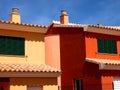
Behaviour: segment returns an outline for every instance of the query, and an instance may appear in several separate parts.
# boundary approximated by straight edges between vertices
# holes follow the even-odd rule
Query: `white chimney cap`
[[[19,9],[17,8],[12,8],[12,13],[14,13],[18,14],[19,13]]]
[[[61,10],[61,15],[67,15],[67,11],[65,10]]]

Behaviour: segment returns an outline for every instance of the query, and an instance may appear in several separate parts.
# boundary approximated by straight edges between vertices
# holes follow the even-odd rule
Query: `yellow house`
[[[31,24],[25,24],[21,23],[20,19],[20,15],[17,8],[13,8],[12,11],[12,12],[10,15],[10,21],[0,21],[0,90],[58,90],[57,81],[58,76],[59,78],[60,72],[60,71],[50,66],[46,65],[45,60],[45,48],[44,37],[49,27]]]

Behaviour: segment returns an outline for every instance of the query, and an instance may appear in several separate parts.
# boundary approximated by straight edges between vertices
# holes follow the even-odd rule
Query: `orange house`
[[[59,77],[59,81],[58,85],[60,90],[119,90],[120,88],[120,29],[119,27],[111,26],[104,26],[100,24],[96,25],[92,25],[74,24],[69,23],[69,17],[66,11],[64,10],[63,10],[60,17],[60,22],[54,22],[50,25],[47,33],[45,37],[45,50],[46,64],[47,64],[56,68],[60,69],[62,72],[61,76]]]
[[[45,33],[47,32],[48,28],[47,26],[36,25],[32,24],[25,24],[21,23],[20,19],[20,15],[17,8],[13,8],[12,11],[12,13],[10,15],[10,21],[0,21],[0,90],[58,90],[58,86],[57,85],[58,81],[57,78],[58,78],[60,74],[60,70],[59,70],[47,65],[45,61],[45,40],[44,42]]]

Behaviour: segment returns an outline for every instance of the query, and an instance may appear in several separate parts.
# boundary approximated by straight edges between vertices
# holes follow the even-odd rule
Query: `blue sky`
[[[68,11],[69,17],[71,23],[91,24],[96,24],[101,23],[104,25],[113,25],[117,26],[120,25],[120,0],[0,0],[0,20],[4,20],[9,21],[9,14],[11,13],[11,9],[14,7],[20,8],[19,9],[19,13],[20,11],[22,23],[37,24],[44,25],[48,25],[54,20],[55,20],[59,21],[59,17],[61,13],[61,10],[64,9]]]

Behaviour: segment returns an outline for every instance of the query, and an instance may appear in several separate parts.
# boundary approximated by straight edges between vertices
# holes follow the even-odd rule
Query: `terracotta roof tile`
[[[82,27],[94,27],[104,29],[112,30],[116,30],[120,31],[120,26],[104,26],[102,25],[98,26],[100,25],[88,24],[83,24],[69,23],[68,25],[60,24],[60,22],[58,21],[53,21],[54,24],[56,24],[55,27],[79,27],[77,28]]]
[[[50,66],[41,64],[42,65],[32,64],[10,64],[0,63],[0,72],[60,72],[60,70],[58,70]]]
[[[116,30],[120,31],[120,26],[105,26],[93,25],[88,25],[88,27],[94,27],[103,29]]]
[[[21,23],[17,23],[8,21],[0,20],[0,23],[12,24],[19,25],[27,26],[38,27],[47,28],[47,26],[35,24],[31,24]]]

